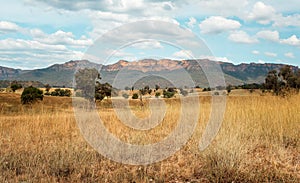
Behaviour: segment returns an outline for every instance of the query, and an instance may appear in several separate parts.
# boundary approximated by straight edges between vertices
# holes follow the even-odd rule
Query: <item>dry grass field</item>
[[[0,93],[0,182],[300,182],[300,95],[284,98],[267,95],[263,96],[255,95],[231,96],[227,97],[226,111],[221,129],[211,145],[201,153],[198,148],[199,141],[209,118],[211,102],[209,96],[200,96],[201,107],[200,112],[200,118],[195,132],[187,144],[179,151],[172,156],[160,162],[145,166],[126,165],[109,160],[98,153],[84,140],[77,126],[74,115],[71,98],[63,97],[45,97],[43,101],[30,106],[22,106],[20,102],[20,94]],[[110,101],[103,101],[97,105],[100,114],[106,127],[120,139],[131,143],[142,144],[153,143],[159,141],[172,131],[180,114],[180,100],[176,99],[166,99],[167,112],[163,122],[155,128],[146,132],[137,131],[127,127],[120,122],[111,107]],[[143,108],[138,105],[138,101],[129,101],[133,112],[140,117],[144,117],[148,115],[147,100]]]

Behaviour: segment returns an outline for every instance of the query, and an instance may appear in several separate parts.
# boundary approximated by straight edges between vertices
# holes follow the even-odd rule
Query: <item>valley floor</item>
[[[199,96],[200,103],[199,120],[195,131],[186,145],[172,156],[160,162],[144,166],[126,165],[107,159],[92,148],[84,139],[75,120],[72,99],[67,97],[45,97],[43,101],[30,106],[21,106],[19,94],[0,93],[0,182],[296,182],[300,182],[300,99],[300,95],[296,95],[285,98],[267,95],[263,96],[253,94],[245,96],[236,95],[227,97],[226,109],[221,129],[209,147],[203,151],[198,150],[199,142],[209,118],[211,110],[211,96]],[[110,132],[123,141],[136,144],[149,144],[158,142],[168,135],[175,127],[180,114],[182,105],[178,99],[166,99],[166,114],[161,124],[146,132],[132,129],[123,124],[113,110],[110,99],[97,104],[97,110],[104,124]],[[149,105],[149,100],[144,100],[144,106],[140,106],[138,101],[129,100],[131,111],[138,117],[143,118],[150,114]]]

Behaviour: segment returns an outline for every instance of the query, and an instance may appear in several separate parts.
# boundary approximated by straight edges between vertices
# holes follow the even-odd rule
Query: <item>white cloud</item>
[[[256,38],[252,37],[249,36],[246,32],[242,31],[235,31],[233,32],[229,35],[228,39],[234,42],[238,43],[251,44],[256,43],[259,41]]]
[[[61,1],[53,0],[43,1],[31,0],[27,0],[28,4],[34,6],[47,5],[50,9],[68,11],[75,12],[90,11],[97,12],[101,12],[105,16],[110,13],[115,14],[122,14],[130,16],[138,17],[155,16],[159,15],[161,16],[166,15],[170,15],[170,12],[176,12],[179,3],[170,1],[155,1],[149,0],[151,1],[139,0],[132,1],[124,0],[120,1],[112,0],[108,0],[96,1],[94,0],[83,2],[79,0],[73,0],[71,4],[68,0],[59,0]]]
[[[230,63],[232,63],[234,62],[226,57],[222,57],[210,56],[201,56],[200,59],[208,59],[214,61],[218,61]]]
[[[0,21],[0,35],[5,41],[1,42],[8,45],[0,45],[1,58],[6,57],[6,60],[21,60],[20,54],[24,54],[24,60],[29,61],[30,57],[35,60],[35,56],[41,58],[64,61],[69,58],[71,54],[78,56],[73,50],[83,50],[92,44],[92,40],[95,40],[104,33],[109,32],[120,25],[141,20],[157,20],[176,23],[180,23],[191,29],[196,30],[199,24],[201,33],[208,34],[208,33],[215,34],[225,32],[229,33],[228,39],[236,42],[248,44],[266,40],[282,44],[277,46],[291,45],[290,46],[300,47],[300,39],[298,34],[300,25],[299,0],[290,0],[284,3],[270,0],[195,0],[185,0],[181,1],[175,0],[139,0],[132,2],[124,0],[120,1],[111,0],[95,1],[93,0],[84,2],[75,0],[71,3],[67,0],[51,0],[47,1],[35,0],[25,0],[24,4],[16,1],[8,1],[0,10],[0,16],[2,19],[11,22]],[[148,24],[135,29],[125,29],[116,34],[118,38],[112,38],[111,41],[119,41],[120,39],[129,40],[137,35],[140,39],[140,34],[149,35],[160,34],[161,38],[174,36],[174,42],[179,45],[187,42],[195,47],[200,47],[196,39],[188,38],[183,32],[177,33],[171,30],[167,31],[165,27],[160,30],[153,29]],[[134,45],[138,48],[145,49],[163,47],[158,43],[141,43]],[[216,44],[225,40],[222,34],[216,40],[210,41],[207,44]],[[252,54],[257,54],[264,55],[264,52],[254,51],[259,50],[261,45],[256,45],[259,47],[254,48]],[[10,55],[17,53],[13,48],[19,51],[19,55],[14,57]],[[189,47],[185,47],[186,50],[192,50],[195,55],[197,53]],[[126,56],[126,53],[115,53],[120,56]],[[26,40],[17,40],[16,38],[26,37]],[[252,23],[255,22],[266,25],[260,26]],[[7,47],[11,48],[11,54],[8,54]],[[280,38],[279,33],[288,36]],[[79,33],[86,34],[86,37],[78,35]],[[218,59],[228,60],[225,56]],[[32,29],[32,25],[36,25],[37,29]],[[7,37],[12,37],[11,41],[7,41]],[[251,31],[257,31],[258,33],[254,35]],[[268,43],[271,48],[275,44]],[[287,58],[292,55],[284,54]],[[251,54],[251,49],[250,51],[244,54]],[[68,27],[67,31],[63,27]],[[47,32],[50,30],[55,30],[52,32]],[[6,34],[11,32],[16,34]],[[45,53],[49,49],[49,54]],[[243,31],[239,30],[242,26]],[[183,23],[182,20],[188,20]],[[223,51],[220,51],[221,56]],[[149,34],[144,33],[148,31]],[[289,50],[295,52],[295,50]]]
[[[261,31],[256,34],[257,37],[260,38],[275,42],[278,42],[280,40],[279,33],[278,31],[272,31],[264,30],[266,31]]]
[[[186,59],[190,59],[194,57],[192,51],[188,50],[181,50],[177,52],[176,52],[171,56],[175,57],[173,58],[179,60]]]
[[[293,59],[294,58],[295,58],[294,54],[292,52],[289,52],[284,54],[285,56],[285,57]]]
[[[66,46],[62,45],[50,45],[46,44],[33,40],[13,39],[9,38],[9,39],[0,40],[0,56],[1,54],[0,62],[10,63],[10,64],[14,63],[18,63],[17,68],[45,67],[45,65],[50,65],[54,63],[61,63],[70,60],[81,59],[84,54],[80,51],[69,50]]]
[[[134,55],[130,53],[125,52],[122,50],[113,50],[113,56],[118,57],[133,57]]]
[[[163,47],[159,41],[153,40],[144,40],[146,41],[139,42],[132,45],[134,48],[143,49],[159,49],[163,48]]]
[[[300,25],[300,16],[299,14],[284,16],[280,14],[275,17],[273,26],[278,27],[282,27],[295,26],[299,27]]]
[[[300,3],[300,1],[298,0],[289,0],[285,2],[287,3],[282,3],[282,1],[267,0],[268,3],[274,7],[275,7],[276,10],[280,12],[295,12],[299,11]]]
[[[183,29],[179,26],[162,21],[142,21],[140,22],[135,22],[130,24],[126,24],[116,29],[113,29],[107,32],[104,36],[99,39],[103,40],[101,43],[102,45],[104,40],[108,46],[121,45],[127,44],[131,42],[136,43],[132,45],[136,47],[138,46],[145,49],[150,47],[155,48],[162,48],[160,42],[153,40],[160,40],[169,42],[173,42],[174,44],[178,43],[183,40],[193,42],[196,36],[189,31]],[[137,43],[134,41],[142,41],[141,43]],[[97,40],[95,43],[97,44]]]
[[[263,64],[265,64],[265,61],[261,60],[258,60],[258,63]]]
[[[300,39],[295,35],[293,35],[286,39],[281,39],[278,31],[261,31],[256,34],[256,37],[267,40],[275,42],[292,46],[300,47]]]
[[[97,39],[109,31],[114,29],[115,28],[127,24],[125,23],[130,23],[139,21],[148,20],[152,20],[163,21],[173,23],[179,25],[179,23],[174,19],[167,16],[161,16],[157,15],[153,16],[139,16],[128,14],[123,13],[105,12],[88,11],[88,16],[90,19],[92,23],[93,29],[89,34],[92,39]],[[102,15],[106,15],[104,19],[103,20]],[[125,33],[128,34],[130,33]]]
[[[253,49],[252,54],[257,55],[261,54],[260,53],[259,51],[255,50],[254,51]]]
[[[41,50],[48,51],[46,50],[59,52],[61,51],[65,51],[66,49],[67,48],[63,45],[49,45],[41,43],[37,41],[32,40],[14,39],[9,38],[9,39],[0,40],[0,50],[16,50],[14,51],[23,50]]]
[[[274,13],[276,13],[275,9],[271,6],[266,5],[262,2],[260,1],[255,3],[251,12],[249,13],[248,18],[248,19],[257,21],[258,23],[263,24],[269,24],[273,19],[276,14]]]
[[[197,22],[197,21],[194,17],[190,17],[188,22],[187,23],[187,24],[189,28],[193,28]]]
[[[241,25],[238,21],[230,19],[226,19],[226,18],[219,16],[213,16],[206,19],[199,24],[199,28],[201,29],[201,33],[205,34],[210,33],[215,34],[219,33],[233,30],[237,29],[241,27]]]
[[[273,23],[272,25],[275,27],[281,27],[296,26],[300,26],[300,14],[296,14],[288,15],[286,16],[281,13],[278,12],[278,10],[282,5],[277,4],[276,9],[272,6],[266,4],[260,1],[256,3],[255,3],[251,12],[248,14],[247,19],[252,20],[254,20],[261,24],[267,25],[268,24]],[[289,3],[284,3],[287,4]]]
[[[285,44],[293,46],[298,46],[296,47],[300,46],[300,41],[299,37],[298,39],[296,35],[292,35],[292,36],[286,39],[282,39],[280,42],[283,44]]]
[[[275,53],[269,52],[265,52],[264,54],[269,57],[277,57],[277,54]]]
[[[99,11],[95,11],[97,12],[92,12],[90,17],[92,18],[94,17],[98,17],[103,21],[109,21],[124,22],[129,21],[130,18],[128,14],[121,13],[105,12]]]
[[[174,11],[175,15],[182,16],[186,15],[193,16],[216,16],[216,15],[220,16],[229,17],[234,16],[239,17],[243,14],[246,8],[247,10],[248,0],[221,0],[223,1],[217,0],[181,0],[183,1],[176,0],[178,1],[173,1],[173,2],[178,9],[182,9],[182,11]]]
[[[4,21],[0,21],[0,35],[1,33],[5,34],[3,33],[17,32],[19,29],[20,31],[20,27],[16,24],[11,22]]]
[[[75,37],[72,32],[65,32],[61,30],[59,30],[52,34],[47,34],[42,31],[38,29],[37,29],[30,30],[30,32],[33,37],[33,40],[39,41],[39,42],[51,45],[63,45],[75,47],[83,47],[90,46],[93,42],[92,40],[87,38],[84,36],[78,39],[75,39]]]

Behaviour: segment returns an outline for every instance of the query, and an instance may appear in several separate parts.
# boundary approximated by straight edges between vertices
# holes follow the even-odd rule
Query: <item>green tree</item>
[[[65,96],[70,97],[72,93],[71,94],[71,90],[67,89],[62,89],[58,88],[60,89],[55,89],[52,93],[51,91],[51,96]]]
[[[101,84],[101,83],[97,81],[96,83],[95,90],[95,98],[96,100],[100,100],[100,101],[102,100],[106,97],[110,97],[113,95],[111,94],[116,95],[117,95],[117,93],[116,89],[115,89],[108,83]]]
[[[273,70],[269,71],[267,76],[265,80],[265,85],[266,89],[273,90],[273,92],[277,95],[279,94],[280,88],[280,84],[278,75],[276,70]]]
[[[43,100],[43,91],[38,89],[39,88],[32,87],[34,86],[30,86],[26,88],[25,88],[23,92],[22,91],[21,99],[21,103],[24,104],[28,104],[36,102],[38,100]]]
[[[160,90],[160,86],[156,84],[155,87],[156,92],[159,88]]]
[[[132,95],[132,99],[138,99],[139,97],[137,93],[135,93]]]
[[[166,98],[172,98],[175,94],[175,89],[173,88],[168,88],[167,90],[163,90],[163,97]]]
[[[230,86],[229,84],[226,88],[228,94],[231,92],[232,88],[231,84]]]
[[[295,88],[299,91],[300,87],[300,70],[298,70],[298,71],[295,76],[296,76],[295,84]]]
[[[45,88],[46,93],[45,94],[49,95],[50,93],[49,94],[51,87],[49,84],[47,84],[44,86]]]
[[[290,66],[287,65],[281,68],[279,73],[278,74],[279,77],[282,77],[282,80],[286,81],[291,77],[294,75],[292,70]]]
[[[155,95],[156,99],[157,98],[161,96],[161,93],[160,92],[156,92]]]
[[[10,87],[14,93],[16,90],[23,88],[22,87],[22,85],[16,81],[12,81],[11,85],[10,86]]]
[[[90,101],[94,101],[95,97],[95,87],[96,81],[101,79],[99,72],[94,68],[90,69],[91,68],[85,68],[83,69],[79,69],[75,75],[75,79],[76,85],[75,89],[80,91],[82,95],[82,97]]]

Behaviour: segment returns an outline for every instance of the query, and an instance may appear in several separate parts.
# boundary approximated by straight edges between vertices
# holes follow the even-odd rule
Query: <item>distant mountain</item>
[[[103,65],[84,60],[69,61],[63,64],[56,64],[46,68],[31,70],[23,70],[4,67],[0,67],[0,80],[6,80],[39,81],[46,84],[47,83],[53,86],[63,87],[61,86],[71,87],[76,68],[88,67],[89,68],[95,68],[99,70],[102,78],[102,82],[114,83],[121,88],[133,84],[137,87],[146,84],[152,86],[158,84],[162,87],[170,85],[170,80],[183,86],[188,86],[192,84],[183,79],[183,76],[188,73],[193,80],[195,84],[204,87],[208,86],[207,79],[198,62],[202,65],[210,64],[212,61],[206,59],[198,60],[177,60],[163,59],[159,60],[149,59],[144,59],[142,60],[130,62],[125,60],[121,60],[116,63],[108,65]],[[267,74],[270,70],[278,70],[285,65],[283,64],[269,64],[271,63],[261,64],[255,63],[235,65],[231,63],[221,62],[217,62],[223,71],[226,82],[228,84],[236,85],[246,83],[262,83]],[[298,70],[299,68],[295,66],[291,66],[293,70]],[[142,78],[133,83],[137,78]],[[165,79],[170,77],[169,81]]]
[[[85,60],[79,60],[75,61],[70,61],[63,64],[55,64],[49,67],[41,69],[39,69],[23,71],[19,69],[14,69],[10,68],[0,67],[0,80],[8,80],[29,81],[37,81],[41,82],[45,84],[49,84],[52,86],[60,86],[58,87],[67,86],[72,86],[72,82],[74,73],[75,72],[77,67],[99,68],[101,67],[101,65]]]
[[[0,80],[9,80],[15,78],[17,76],[18,76],[24,72],[25,71],[23,71],[20,69],[16,69],[5,67],[0,66]]]

